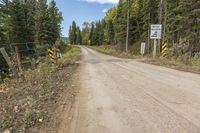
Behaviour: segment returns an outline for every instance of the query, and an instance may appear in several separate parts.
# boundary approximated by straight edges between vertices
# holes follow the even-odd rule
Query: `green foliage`
[[[60,12],[56,6],[56,4],[54,0],[52,0],[47,6],[47,1],[45,0],[39,0],[37,4],[37,15],[35,16],[36,22],[36,42],[40,43],[38,44],[43,44],[47,43],[51,45],[55,44],[56,40],[60,37],[61,29],[61,21],[63,20],[61,12]]]
[[[120,0],[117,8],[117,12],[114,22],[113,22],[115,26],[115,37],[116,43],[121,45],[124,44],[125,44],[126,38],[127,22],[127,11],[128,7],[127,2],[123,2],[123,0]]]
[[[36,13],[35,17],[36,23],[35,27],[36,25],[35,31],[36,29],[35,34],[35,40],[38,44],[43,45],[47,43],[48,43],[48,34],[47,36],[48,28],[47,30],[48,25],[48,21],[49,19],[47,11],[48,7],[47,2],[46,0],[39,0],[36,5]]]
[[[120,52],[122,51],[117,50],[117,48],[110,45],[103,45],[99,46],[91,46],[89,47],[101,53],[103,53],[109,55],[116,56],[122,58],[129,58],[132,59],[137,57],[133,55],[133,54],[125,52]]]
[[[89,41],[90,31],[90,23],[86,22],[83,23],[82,34],[82,43],[86,45],[89,45]]]
[[[71,33],[72,31],[71,35],[72,39],[70,40],[72,40],[72,44],[76,44],[77,35],[77,31],[76,27],[77,29],[76,22],[74,20],[72,23],[72,27],[71,31],[72,29]]]
[[[82,45],[82,36],[81,31],[79,27],[77,27],[77,37],[76,44],[81,45]]]
[[[57,48],[62,52],[60,53],[65,53],[69,46],[63,39],[58,39],[55,44],[56,48]]]
[[[108,37],[108,42],[109,44],[113,44],[114,43],[114,39],[115,35],[114,26],[112,20],[109,20],[107,26],[107,30],[106,28]]]
[[[172,48],[172,49],[176,49],[177,47],[181,47],[181,54],[178,53],[171,53],[171,55],[176,55],[180,56],[183,54],[189,53],[190,56],[194,56],[195,54],[200,52],[200,45],[199,47],[200,39],[200,1],[198,0],[162,0],[129,0],[130,4],[128,4],[128,0],[120,0],[118,4],[112,8],[108,10],[101,24],[97,21],[91,23],[89,27],[90,31],[90,36],[83,34],[84,40],[89,40],[91,45],[102,45],[103,43],[117,45],[120,50],[124,50],[126,41],[127,33],[127,18],[129,14],[129,40],[128,40],[130,47],[136,47],[132,50],[137,50],[140,48],[138,44],[145,41],[148,45],[149,52],[151,52],[153,46],[151,41],[149,41],[150,24],[157,24],[161,23],[163,31],[163,39],[167,40]],[[127,13],[129,8],[130,14]],[[134,54],[139,52],[133,51]],[[99,41],[100,38],[104,40]],[[160,47],[158,45],[158,50]],[[173,50],[176,52],[177,50]],[[88,32],[88,26],[87,29]]]
[[[68,32],[70,44],[76,45],[74,44],[81,45],[82,45],[83,41],[82,35],[82,31],[80,30],[79,26],[77,26],[75,21],[73,21],[72,24],[69,29],[69,34]]]
[[[94,27],[95,29],[94,24],[93,22],[91,25],[91,28],[89,36],[89,45],[94,44],[94,42],[92,41],[94,41],[93,37],[94,39]]]
[[[99,52],[106,54],[115,56],[120,54],[120,52],[116,49],[108,45],[103,45],[99,46],[91,46],[91,48]]]
[[[70,44],[73,44],[73,38],[72,31],[72,27],[70,25],[69,30],[69,38]]]
[[[16,0],[11,0],[13,1],[5,0],[1,0],[0,9],[0,36],[2,39],[4,43],[25,43],[29,42],[42,45],[43,44],[48,44],[46,43],[53,45],[60,36],[61,28],[60,24],[62,20],[62,16],[58,9],[54,0],[52,0],[48,5],[46,0],[37,0],[39,1],[31,0],[26,1]]]
[[[81,51],[79,47],[71,46],[69,46],[66,53],[64,54],[63,55],[63,56],[62,60],[59,61],[59,66],[66,66],[66,65],[75,63],[76,61],[80,59]]]
[[[91,40],[91,45],[102,45],[104,40],[104,34],[103,25],[103,21],[98,21],[93,25],[95,25],[93,34]]]
[[[19,44],[28,44],[28,49],[41,48],[35,53],[33,54],[42,54],[37,52],[44,52],[48,45],[54,45],[56,41],[56,40],[60,38],[61,31],[61,27],[62,15],[58,9],[56,5],[56,2],[53,0],[48,4],[47,5],[47,0],[24,0],[26,1],[18,0],[0,0],[0,47],[2,47],[6,48],[8,52],[12,52],[10,45],[12,43]],[[24,51],[22,56],[26,56],[34,53],[33,52],[32,50],[31,52],[27,50],[25,53]],[[19,45],[19,50],[23,50],[27,49],[27,45]]]
[[[48,10],[49,21],[48,22],[48,39],[49,43],[53,45],[60,36],[61,30],[61,21],[63,20],[61,12],[60,13],[57,7],[56,8],[56,4],[55,0],[52,0],[49,5]]]

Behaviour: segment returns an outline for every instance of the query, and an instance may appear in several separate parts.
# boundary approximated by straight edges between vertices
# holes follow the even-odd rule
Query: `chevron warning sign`
[[[167,41],[164,41],[162,44],[162,51],[161,55],[162,53],[161,58],[165,58],[167,55],[168,48],[167,43]]]
[[[53,64],[56,64],[56,48],[54,47],[55,48],[50,47],[49,49],[48,47],[48,54],[50,59]]]

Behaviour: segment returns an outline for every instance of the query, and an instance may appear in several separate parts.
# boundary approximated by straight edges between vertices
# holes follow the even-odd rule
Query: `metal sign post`
[[[161,39],[162,37],[162,25],[160,24],[153,24],[152,23],[151,28],[150,38],[154,40],[154,47],[153,51],[154,49],[153,53],[153,57],[156,57],[157,51],[157,39]]]
[[[168,49],[167,41],[164,41],[162,44],[162,53],[161,58],[166,58]]]
[[[57,61],[56,54],[56,48],[55,47],[52,47],[48,48],[48,54],[50,59],[52,63],[56,65]]]

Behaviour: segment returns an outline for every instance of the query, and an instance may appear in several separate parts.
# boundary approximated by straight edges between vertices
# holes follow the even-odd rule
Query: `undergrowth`
[[[3,83],[0,86],[0,132],[6,131],[15,132],[26,132],[29,128],[34,126],[38,126],[45,122],[49,121],[49,111],[55,107],[56,103],[58,103],[59,99],[62,95],[64,88],[65,90],[67,85],[74,68],[73,65],[75,61],[79,59],[80,55],[80,49],[76,47],[71,47],[63,54],[63,58],[59,61],[57,66],[47,63],[48,61],[39,64],[36,69],[29,69],[24,72],[24,80],[20,81],[17,79],[5,79]]]

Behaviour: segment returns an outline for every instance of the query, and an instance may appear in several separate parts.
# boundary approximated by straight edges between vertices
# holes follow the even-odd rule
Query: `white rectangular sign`
[[[140,52],[143,56],[145,53],[145,46],[146,46],[145,42],[142,42],[141,45],[141,52]]]
[[[162,25],[160,24],[152,24],[151,27],[151,31],[150,38],[153,39],[162,39]]]

